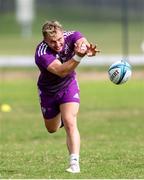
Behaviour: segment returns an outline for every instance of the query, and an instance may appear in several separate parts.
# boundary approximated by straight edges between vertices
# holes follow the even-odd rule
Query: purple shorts
[[[50,96],[45,93],[41,91],[40,91],[39,95],[40,99],[41,110],[44,118],[46,119],[50,119],[55,117],[59,112],[60,114],[60,110],[59,106],[64,103],[73,102],[75,102],[80,103],[79,90],[78,84],[76,80],[74,79],[66,88],[61,91],[60,91],[56,94]]]

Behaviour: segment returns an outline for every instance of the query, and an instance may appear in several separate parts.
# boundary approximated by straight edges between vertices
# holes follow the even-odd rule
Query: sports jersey
[[[38,67],[40,71],[40,74],[38,80],[38,86],[39,90],[45,92],[43,93],[52,94],[56,93],[61,90],[62,90],[70,84],[73,79],[74,79],[76,74],[75,71],[73,71],[66,76],[65,77],[61,77],[52,73],[47,70],[47,67],[56,59],[57,59],[63,63],[71,59],[74,55],[74,45],[77,40],[83,37],[83,36],[80,32],[76,31],[66,31],[63,33],[65,42],[62,51],[58,52],[57,52],[50,48],[46,42],[44,41],[43,41],[37,46],[35,54],[35,62]]]

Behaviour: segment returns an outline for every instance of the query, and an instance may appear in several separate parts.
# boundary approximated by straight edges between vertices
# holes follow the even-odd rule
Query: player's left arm
[[[97,47],[97,46],[91,43],[89,43],[85,37],[81,37],[83,38],[78,39],[75,44],[75,53],[80,56],[81,56],[85,55],[84,54],[82,55],[79,53],[79,49],[82,48],[80,49],[85,49],[85,54],[86,55],[92,57],[90,56],[95,56],[96,54],[100,52],[100,51]]]

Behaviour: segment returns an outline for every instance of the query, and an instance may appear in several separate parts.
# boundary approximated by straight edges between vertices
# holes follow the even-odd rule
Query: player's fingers
[[[97,53],[102,52],[98,49],[96,49],[96,52],[99,52]]]
[[[82,41],[78,43],[75,43],[75,47],[82,48],[80,47],[86,46],[84,42]]]
[[[96,45],[93,45],[91,42],[90,45],[88,48],[91,49],[95,49],[96,47]]]
[[[92,48],[93,44],[91,42],[90,44],[90,48]]]
[[[82,43],[81,46],[81,50],[85,50],[86,52],[87,48],[87,47],[85,43]]]
[[[87,49],[89,49],[90,45],[91,44],[86,44]]]

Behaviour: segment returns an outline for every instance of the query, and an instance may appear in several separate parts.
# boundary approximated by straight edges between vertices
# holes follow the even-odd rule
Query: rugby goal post
[[[32,23],[34,19],[34,0],[16,0],[16,18],[21,27],[21,33],[22,37],[30,37],[32,34]]]

